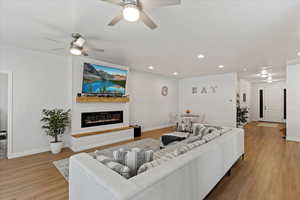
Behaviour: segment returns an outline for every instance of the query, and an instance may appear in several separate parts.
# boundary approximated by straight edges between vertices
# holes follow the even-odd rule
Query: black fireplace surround
[[[104,112],[95,112],[81,113],[81,127],[83,128],[96,126],[107,125],[112,124],[123,123],[123,111],[108,111]]]

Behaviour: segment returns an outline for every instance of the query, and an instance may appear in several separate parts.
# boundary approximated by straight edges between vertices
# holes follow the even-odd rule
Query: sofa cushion
[[[219,131],[215,131],[209,134],[204,136],[202,139],[206,141],[207,142],[208,142],[219,136],[220,136],[220,132]]]
[[[207,142],[204,140],[199,140],[197,141],[196,141],[192,143],[185,145],[179,148],[174,151],[175,155],[178,156],[183,154],[197,147],[198,147],[203,144]]]
[[[169,153],[168,153],[160,158],[161,159],[154,160],[150,162],[145,163],[141,166],[139,168],[137,172],[137,174],[140,174],[156,167],[176,157],[177,155],[173,152]]]
[[[201,140],[202,136],[203,135],[199,135],[195,136],[192,136],[186,139],[186,143],[189,144],[195,142],[199,140]]]
[[[131,177],[131,172],[130,168],[117,162],[110,158],[102,155],[97,155],[96,157],[96,161],[97,160],[103,164],[119,174],[125,178],[128,179]]]

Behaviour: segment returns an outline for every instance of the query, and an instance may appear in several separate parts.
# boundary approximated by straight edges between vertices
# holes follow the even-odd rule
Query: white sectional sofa
[[[244,153],[244,133],[243,129],[232,129],[231,131],[224,134],[207,143],[202,145],[159,166],[127,180],[120,175],[105,166],[84,152],[71,157],[70,162],[69,193],[69,200],[199,200],[204,198],[230,169],[233,165]]]

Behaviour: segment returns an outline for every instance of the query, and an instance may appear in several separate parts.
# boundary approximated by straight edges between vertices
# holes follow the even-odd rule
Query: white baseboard
[[[30,150],[28,150],[21,152],[8,153],[7,157],[9,158],[7,159],[12,159],[22,157],[31,155],[45,152],[50,151],[50,146],[46,146],[44,147],[38,148]],[[64,148],[69,147],[68,145],[64,145]]]
[[[167,125],[163,125],[149,128],[143,129],[142,128],[142,132],[156,130],[157,129],[161,129],[171,127],[176,125],[174,124],[165,124]]]
[[[300,142],[300,138],[298,137],[291,137],[287,136],[286,139],[287,141],[291,141]]]
[[[44,152],[49,151],[50,151],[50,147],[48,146],[46,147],[38,148],[36,149],[28,150],[21,152],[12,153],[8,153],[8,159],[11,159],[21,157],[27,156],[35,154]]]

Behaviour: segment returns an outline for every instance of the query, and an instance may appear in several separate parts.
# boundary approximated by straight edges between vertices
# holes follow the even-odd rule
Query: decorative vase
[[[63,146],[63,142],[51,142],[50,144],[51,152],[54,154],[56,154],[60,153]]]

